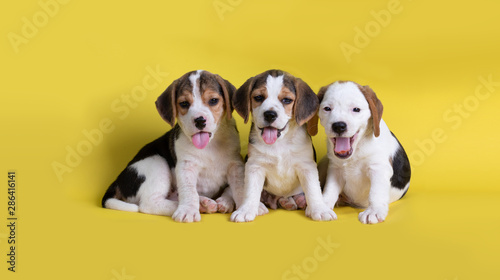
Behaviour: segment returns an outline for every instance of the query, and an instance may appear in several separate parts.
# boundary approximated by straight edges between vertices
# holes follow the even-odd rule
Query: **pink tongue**
[[[336,137],[335,140],[335,146],[334,151],[337,153],[344,154],[350,151],[351,148],[350,143],[350,138],[346,137]]]
[[[276,142],[277,138],[278,130],[275,128],[269,127],[267,127],[263,129],[263,133],[262,135],[263,139],[266,144],[272,144]]]
[[[209,133],[207,132],[201,132],[192,136],[192,142],[195,147],[199,149],[201,149],[205,148],[209,141]]]

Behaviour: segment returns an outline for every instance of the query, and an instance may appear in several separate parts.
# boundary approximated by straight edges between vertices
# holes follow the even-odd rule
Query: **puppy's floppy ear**
[[[232,117],[233,106],[232,105],[232,98],[236,90],[235,86],[233,85],[228,81],[219,76],[220,75],[215,75],[216,79],[220,86],[223,92],[223,95],[225,103],[225,108],[227,116],[227,119],[231,119]]]
[[[332,84],[329,84],[329,85],[321,87],[317,95],[318,97],[319,103],[321,103],[323,99],[325,94],[328,89]]]
[[[295,78],[294,84],[296,93],[296,98],[294,106],[294,112],[296,121],[298,124],[300,126],[307,122],[316,114],[319,107],[319,101],[317,95],[313,91],[304,81],[299,78]]]
[[[169,125],[173,127],[175,123],[175,119],[177,114],[176,109],[176,91],[178,83],[178,80],[174,80],[168,87],[157,99],[155,103],[158,111],[160,115]]]
[[[318,132],[318,127],[319,117],[317,112],[307,123],[307,129],[308,133],[312,136],[315,136]],[[330,85],[326,86],[325,86],[320,89],[317,95],[318,100],[318,104],[319,104],[322,102],[324,95],[329,86]],[[318,106],[318,111],[319,109],[319,105]]]
[[[373,121],[373,125],[374,133],[375,137],[378,137],[380,134],[380,122],[382,118],[383,108],[383,106],[381,102],[377,97],[373,90],[368,86],[359,86],[359,88],[362,93],[368,102],[372,117]]]
[[[307,122],[307,130],[309,135],[314,136],[318,133],[318,124],[319,118],[317,113],[308,121]]]
[[[234,108],[238,113],[244,120],[244,123],[247,123],[249,118],[251,106],[250,97],[251,99],[251,92],[254,85],[255,77],[250,78],[234,93],[232,101]]]

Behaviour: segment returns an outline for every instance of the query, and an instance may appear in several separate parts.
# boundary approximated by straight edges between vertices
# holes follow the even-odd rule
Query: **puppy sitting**
[[[235,122],[232,116],[231,96],[236,90],[234,86],[219,76],[206,71],[198,70],[186,74],[172,83],[156,101],[156,106],[163,119],[173,127],[170,131],[163,136],[143,147],[108,189],[102,200],[103,207],[119,210],[169,216],[179,222],[191,222],[200,221],[200,210],[207,213],[218,212],[231,212],[234,207],[233,193],[243,186],[244,165],[240,153],[240,144]],[[178,122],[174,126],[176,117]],[[217,198],[216,202],[211,198]]]
[[[326,206],[322,198],[311,138],[303,125],[316,114],[319,102],[315,94],[305,82],[285,72],[278,70],[270,70],[249,79],[238,89],[233,98],[233,105],[235,109],[243,118],[246,124],[251,113],[253,118],[248,147],[248,160],[245,166],[245,183],[243,204],[231,215],[231,220],[235,222],[246,222],[254,220],[256,215],[266,213],[267,209],[259,202],[263,188],[272,195],[288,197],[291,204],[293,200],[291,196],[299,194],[304,191],[307,202],[306,215],[315,220],[332,220],[336,218],[334,212]]]
[[[359,219],[362,223],[369,224],[383,222],[388,214],[388,205],[404,196],[408,189],[411,173],[409,160],[403,148],[382,119],[383,105],[369,86],[361,86],[353,82],[345,82],[341,81],[323,87],[318,94],[321,103],[318,115],[329,139],[327,143],[328,153],[318,166],[322,183],[324,200],[331,210],[337,202],[367,209],[359,214]]]

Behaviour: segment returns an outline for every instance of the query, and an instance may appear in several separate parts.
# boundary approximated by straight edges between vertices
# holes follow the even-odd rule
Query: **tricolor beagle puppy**
[[[319,171],[322,183],[324,200],[331,210],[337,202],[367,209],[359,214],[359,219],[362,223],[369,224],[383,222],[388,214],[388,205],[404,196],[409,187],[411,172],[409,160],[403,148],[382,119],[383,105],[369,86],[362,86],[350,81],[340,81],[321,88],[318,94],[320,101],[319,117],[328,137],[327,145],[328,153],[319,165]]]
[[[103,207],[119,210],[169,216],[179,222],[191,222],[200,221],[200,210],[205,213],[222,212],[231,212],[234,208],[233,195],[243,188],[244,164],[240,154],[240,144],[238,132],[232,114],[231,98],[236,89],[233,85],[219,76],[205,71],[199,70],[187,73],[172,83],[156,101],[156,106],[161,117],[174,128],[161,137],[143,147],[111,185],[102,199]],[[176,118],[178,123],[174,126]]]
[[[332,220],[336,218],[332,209],[327,207],[322,198],[318,175],[311,138],[304,124],[316,114],[319,104],[317,96],[305,82],[285,72],[278,70],[269,70],[247,80],[236,92],[233,98],[233,106],[247,123],[251,113],[253,120],[249,138],[248,151],[248,160],[245,166],[245,180],[243,204],[231,215],[231,220],[235,222],[246,222],[254,220],[259,213],[261,193],[263,189],[273,195],[285,197],[293,201],[291,196],[299,194],[304,191],[307,204],[306,215],[315,220]]]

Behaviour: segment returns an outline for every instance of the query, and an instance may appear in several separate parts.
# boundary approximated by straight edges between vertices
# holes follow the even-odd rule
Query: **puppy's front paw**
[[[359,221],[363,223],[364,224],[374,224],[379,223],[384,221],[388,213],[388,207],[369,207],[364,211],[360,213],[358,217]]]
[[[218,208],[218,203],[215,201],[207,197],[200,196],[200,212],[203,213],[208,213],[208,214],[217,212]]]
[[[198,222],[201,220],[201,216],[199,211],[198,210],[198,209],[187,206],[179,206],[172,216],[173,220],[177,222]]]
[[[304,209],[308,206],[307,205],[306,199],[304,193],[301,193],[293,196],[293,200],[294,200],[296,204],[299,209]]]
[[[281,207],[286,210],[296,210],[298,207],[293,197],[280,197],[278,201]]]
[[[269,213],[269,211],[267,207],[262,202],[259,204],[258,215],[259,216],[264,215],[268,213]]]
[[[231,221],[236,222],[248,222],[253,221],[258,214],[259,212],[259,208],[255,209],[251,209],[250,207],[242,206],[234,212],[232,213],[231,217]]]
[[[222,213],[229,213],[233,211],[234,209],[234,201],[230,198],[224,197],[220,197],[216,200],[217,206],[217,212]]]
[[[306,216],[316,221],[327,221],[336,220],[337,216],[333,210],[328,208],[326,205],[313,207],[310,205],[308,205],[305,211]]]

